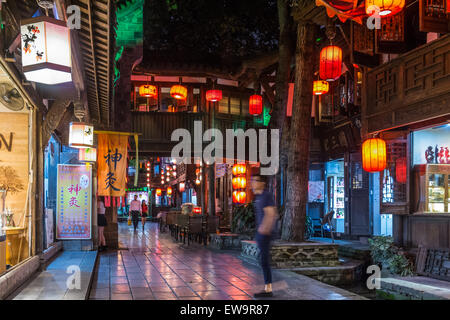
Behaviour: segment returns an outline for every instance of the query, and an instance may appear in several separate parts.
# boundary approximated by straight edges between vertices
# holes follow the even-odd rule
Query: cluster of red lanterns
[[[242,204],[246,202],[246,193],[245,189],[247,185],[247,181],[245,176],[246,172],[246,165],[244,164],[235,164],[232,168],[233,177],[232,182],[233,189],[235,189],[233,192],[232,199],[233,197],[233,202],[236,203]]]

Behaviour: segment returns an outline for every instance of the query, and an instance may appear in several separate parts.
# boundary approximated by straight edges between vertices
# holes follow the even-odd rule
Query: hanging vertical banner
[[[58,178],[57,183],[58,196],[57,207],[57,217],[56,238],[65,240],[76,239],[91,239],[91,210],[92,188],[92,167],[83,165],[63,165],[59,164],[57,174]]]
[[[98,134],[98,194],[101,196],[125,196],[126,181],[127,157],[128,136],[111,134]]]

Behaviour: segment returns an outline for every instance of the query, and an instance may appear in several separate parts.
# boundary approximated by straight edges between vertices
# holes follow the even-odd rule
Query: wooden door
[[[351,235],[358,236],[367,236],[372,234],[371,214],[369,208],[369,174],[363,170],[361,153],[354,153],[349,156],[348,172],[349,182],[348,187],[349,192],[348,211],[349,217],[348,221]]]

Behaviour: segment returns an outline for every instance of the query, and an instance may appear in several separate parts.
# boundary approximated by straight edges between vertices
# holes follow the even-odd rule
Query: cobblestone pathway
[[[147,223],[144,233],[140,227],[136,233],[125,223],[119,223],[120,245],[129,249],[100,253],[97,269],[94,275],[92,287],[89,298],[107,300],[172,300],[176,299],[185,300],[228,300],[232,299],[241,300],[252,299],[253,292],[261,290],[263,285],[261,272],[258,267],[250,265],[242,261],[238,257],[239,252],[221,251],[213,251],[203,246],[196,244],[188,246],[174,242],[168,233],[159,233],[157,223]],[[333,299],[361,299],[361,297],[347,291],[327,285],[304,276],[282,271],[274,271],[274,299],[310,299],[314,300]]]

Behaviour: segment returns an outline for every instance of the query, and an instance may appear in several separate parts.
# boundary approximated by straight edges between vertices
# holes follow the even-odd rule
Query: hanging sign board
[[[61,240],[82,239],[91,239],[91,220],[92,180],[92,167],[84,165],[58,165],[57,200],[57,217],[56,238]]]

